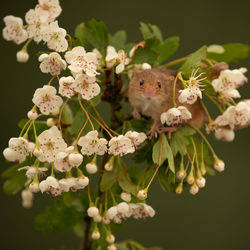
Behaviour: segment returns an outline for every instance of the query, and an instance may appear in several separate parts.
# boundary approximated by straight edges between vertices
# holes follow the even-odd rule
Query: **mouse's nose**
[[[146,88],[145,89],[145,93],[146,97],[153,97],[155,94],[155,88],[151,86],[150,86]]]

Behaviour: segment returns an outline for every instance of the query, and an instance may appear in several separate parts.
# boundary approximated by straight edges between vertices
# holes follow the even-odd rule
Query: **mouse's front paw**
[[[140,119],[141,117],[141,116],[138,110],[136,109],[134,109],[133,113],[133,117],[136,119]]]

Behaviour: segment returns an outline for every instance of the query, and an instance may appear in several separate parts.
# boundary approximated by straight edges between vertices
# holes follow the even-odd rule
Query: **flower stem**
[[[62,107],[60,111],[58,120],[57,127],[58,129],[60,127],[61,134],[62,133],[61,120],[62,114],[64,109],[66,105],[70,99],[71,98],[67,98]]]
[[[165,67],[167,67],[165,68],[169,67],[180,64],[180,63],[184,62],[190,58],[188,57],[182,57],[184,58],[180,58],[172,61],[162,66]]]

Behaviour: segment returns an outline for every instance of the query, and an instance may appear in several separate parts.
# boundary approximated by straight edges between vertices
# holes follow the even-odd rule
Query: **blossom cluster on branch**
[[[32,99],[33,106],[27,113],[27,117],[18,123],[21,131],[18,137],[11,138],[3,154],[7,161],[17,163],[2,174],[7,177],[4,187],[6,193],[13,194],[21,190],[22,204],[25,208],[31,208],[34,198],[34,193],[46,193],[55,198],[55,209],[60,206],[80,216],[76,221],[72,218],[72,228],[83,219],[86,227],[82,249],[118,249],[112,230],[114,224],[122,224],[130,218],[143,219],[156,215],[154,209],[146,203],[149,189],[156,175],[163,190],[168,190],[180,194],[187,185],[194,196],[206,183],[205,174],[215,175],[214,169],[220,172],[224,170],[225,164],[217,155],[201,129],[195,125],[195,118],[191,108],[199,103],[198,111],[205,115],[197,118],[205,125],[205,130],[208,134],[212,132],[218,140],[231,141],[235,138],[235,130],[248,126],[250,122],[250,100],[242,100],[236,103],[234,99],[241,97],[238,89],[246,83],[246,68],[230,70],[228,63],[241,58],[246,46],[242,44],[234,44],[203,46],[197,51],[186,57],[165,63],[178,48],[179,38],[174,36],[164,40],[158,27],[154,25],[141,23],[143,41],[139,43],[126,43],[126,32],[120,31],[113,35],[109,34],[104,23],[96,20],[89,20],[88,25],[78,24],[74,36],[70,36],[65,29],[59,27],[56,19],[62,10],[58,0],[39,0],[35,8],[28,11],[25,16],[26,26],[20,17],[8,16],[4,18],[5,26],[2,37],[19,45],[26,42],[22,49],[17,53],[17,61],[26,63],[29,59],[28,48],[31,41],[46,43],[50,51],[39,53],[38,61],[41,72],[47,74],[51,77],[47,84],[37,87]],[[171,92],[165,102],[170,103],[168,108],[160,113],[159,122],[153,117],[158,110],[152,108],[151,113],[135,110],[132,117],[127,104],[127,91],[137,72],[156,74],[155,68],[162,69],[179,65],[178,71],[167,79],[172,79]],[[157,91],[150,85],[146,93],[151,96],[147,100],[141,92],[135,93],[135,99],[142,100],[144,110],[157,104],[160,99],[152,95],[163,89],[163,84],[157,79]],[[213,119],[204,102],[205,97],[217,107],[220,114]],[[145,88],[146,82],[141,78],[136,85],[135,90]],[[107,102],[111,109],[107,112],[102,109],[102,102]],[[40,230],[49,222],[37,219]],[[154,119],[153,126],[150,119],[133,119],[142,117],[140,113]],[[134,247],[139,245],[129,241],[124,245]],[[97,184],[93,175],[99,175],[99,180]],[[63,199],[63,205],[56,202]],[[93,50],[87,51],[90,46]]]

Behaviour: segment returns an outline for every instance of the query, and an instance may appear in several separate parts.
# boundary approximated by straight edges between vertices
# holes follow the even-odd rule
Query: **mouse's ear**
[[[134,69],[132,73],[132,77],[133,77],[140,73],[142,71],[138,69]]]

